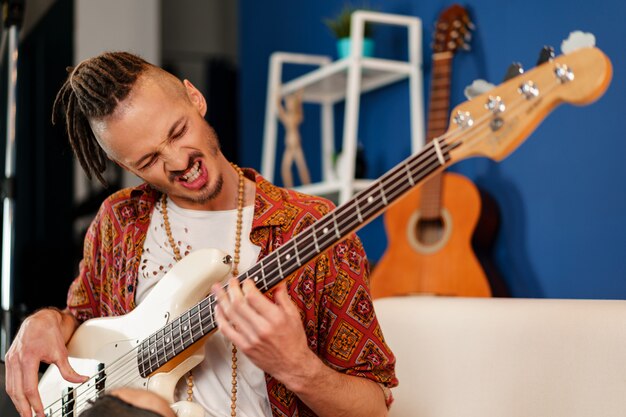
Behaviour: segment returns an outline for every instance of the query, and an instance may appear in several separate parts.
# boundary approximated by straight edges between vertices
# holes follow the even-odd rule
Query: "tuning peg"
[[[538,60],[536,65],[538,66],[546,62],[553,60],[555,56],[554,49],[552,46],[544,46],[540,52]]]
[[[464,35],[464,40],[467,42],[471,41],[472,37],[472,33],[470,32],[466,32]]]
[[[468,29],[472,31],[475,30],[475,26],[474,23],[468,20],[466,23],[466,25],[468,28]]]
[[[524,71],[522,65],[518,62],[513,62],[508,68],[506,72],[504,77],[503,82],[513,78],[523,73]]]
[[[482,79],[478,79],[473,81],[471,85],[467,86],[464,90],[464,94],[468,100],[470,100],[477,96],[478,96],[496,87],[495,85],[486,81]]]
[[[561,43],[561,50],[563,54],[567,54],[581,48],[588,47],[592,47],[596,44],[595,40],[595,36],[591,33],[579,31],[571,32],[568,38]]]

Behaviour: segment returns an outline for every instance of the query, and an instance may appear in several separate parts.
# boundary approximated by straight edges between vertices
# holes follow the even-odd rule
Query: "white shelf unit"
[[[299,191],[310,194],[328,196],[337,195],[339,204],[344,203],[356,192],[366,187],[373,180],[360,180],[354,178],[357,143],[359,108],[362,94],[408,78],[412,152],[416,152],[424,146],[423,95],[421,48],[421,21],[418,17],[387,14],[368,11],[357,11],[352,14],[351,27],[351,38],[352,48],[350,56],[334,62],[327,56],[322,56],[277,52],[271,55],[268,82],[261,174],[272,182],[274,178],[278,119],[277,114],[277,97],[284,97],[301,90],[303,102],[318,103],[321,107],[321,146],[322,180],[316,183],[294,187]],[[407,27],[408,43],[408,61],[401,61],[366,57],[362,56],[364,23],[387,24]],[[345,109],[342,146],[343,161],[336,174],[332,164],[334,151],[333,114],[333,104],[345,100]],[[282,81],[282,68],[284,64],[314,65],[319,67],[304,75],[286,82]]]

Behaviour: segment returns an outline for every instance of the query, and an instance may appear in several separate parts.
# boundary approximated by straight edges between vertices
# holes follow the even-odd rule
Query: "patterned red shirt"
[[[287,278],[289,294],[301,312],[309,347],[330,367],[346,374],[368,378],[388,388],[398,385],[394,371],[395,357],[385,342],[373,309],[369,288],[369,269],[363,246],[355,234],[321,254]],[[154,205],[161,194],[145,184],[135,188],[122,190],[112,195],[104,202],[87,232],[79,274],[70,287],[67,300],[69,310],[81,321],[95,317],[123,315],[135,308],[135,296],[140,260]],[[247,169],[245,175],[256,181],[255,207],[250,240],[261,248],[259,260],[334,208],[327,200],[302,194],[274,186],[254,171]],[[315,416],[313,412],[281,383],[266,374],[268,395],[274,416]],[[393,399],[387,394],[388,406]]]

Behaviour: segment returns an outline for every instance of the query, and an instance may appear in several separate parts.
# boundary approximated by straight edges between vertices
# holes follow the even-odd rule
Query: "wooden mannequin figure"
[[[293,187],[293,177],[291,171],[291,165],[295,162],[299,177],[302,184],[310,184],[310,177],[301,145],[301,139],[299,131],[299,126],[303,121],[302,98],[302,92],[300,91],[285,97],[286,109],[282,105],[280,97],[278,99],[278,116],[282,123],[285,129],[285,149],[283,155],[281,166],[281,171],[284,187]]]

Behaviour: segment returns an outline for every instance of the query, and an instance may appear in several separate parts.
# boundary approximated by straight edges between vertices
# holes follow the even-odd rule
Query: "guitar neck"
[[[426,139],[428,143],[446,131],[449,118],[450,106],[450,89],[452,60],[453,56],[452,52],[442,52],[433,54],[433,60],[432,77],[429,102],[429,109],[427,121],[428,125]]]
[[[440,136],[446,131],[450,109],[450,92],[451,76],[453,53],[449,51],[432,54],[433,62],[428,116],[427,121],[427,128],[426,139],[427,143]],[[423,184],[420,203],[420,212],[422,217],[426,219],[434,219],[439,218],[441,211],[441,196],[442,188],[441,175],[437,174]]]
[[[422,182],[426,178],[451,163],[450,151],[459,145],[452,145],[436,139],[419,152],[399,164],[349,201],[331,212],[273,252],[238,277],[240,282],[250,278],[262,292],[266,292],[318,255],[372,220],[394,202],[414,186]],[[217,303],[214,296],[210,295],[142,342],[137,355],[140,375],[146,377],[206,335],[215,330],[217,326],[214,314],[214,309]]]

